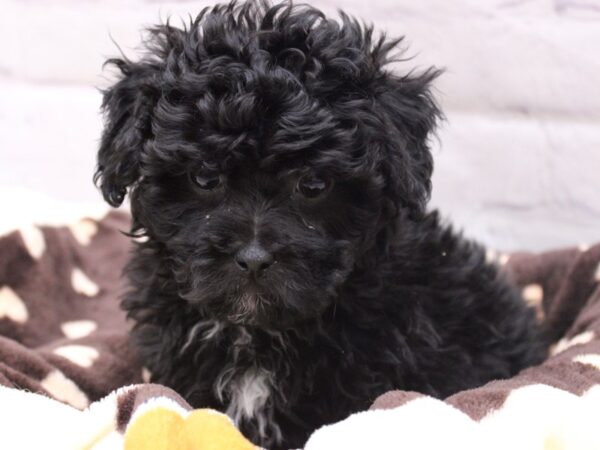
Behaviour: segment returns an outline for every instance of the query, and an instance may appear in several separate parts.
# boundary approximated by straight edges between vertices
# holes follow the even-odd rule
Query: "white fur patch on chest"
[[[265,438],[267,433],[277,440],[281,440],[281,434],[278,426],[272,422],[272,412],[269,407],[268,402],[271,395],[273,395],[274,375],[268,370],[256,364],[249,363],[253,358],[249,357],[247,353],[254,354],[253,339],[251,334],[245,329],[241,327],[237,330],[238,334],[231,345],[230,360],[222,369],[217,377],[213,386],[217,398],[224,403],[227,415],[239,426],[242,422],[250,421],[255,423],[261,436]]]
[[[257,421],[261,435],[267,425],[264,407],[270,395],[271,383],[269,373],[262,369],[253,367],[246,370],[245,372],[231,380],[227,390],[228,390],[230,397],[229,403],[227,407],[226,414],[232,418],[236,424],[245,419],[252,419]]]

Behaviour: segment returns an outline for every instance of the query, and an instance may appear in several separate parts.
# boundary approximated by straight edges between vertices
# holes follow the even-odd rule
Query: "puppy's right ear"
[[[122,203],[129,187],[137,181],[140,175],[140,159],[145,143],[152,138],[151,121],[153,110],[160,94],[159,81],[160,68],[158,63],[145,61],[134,63],[125,59],[111,59],[105,63],[116,66],[121,73],[120,79],[103,93],[102,109],[104,116],[104,128],[97,157],[97,166],[93,181],[101,188],[104,199],[113,206],[117,207]]]

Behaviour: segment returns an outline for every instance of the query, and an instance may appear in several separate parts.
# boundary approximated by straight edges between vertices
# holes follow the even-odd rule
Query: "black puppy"
[[[133,220],[132,235],[149,238],[137,246],[126,272],[133,287],[121,304],[135,322],[133,337],[154,381],[174,388],[194,406],[225,410],[255,443],[272,448],[301,447],[313,429],[367,408],[378,395],[392,389],[414,390],[439,397],[512,375],[544,358],[534,316],[493,265],[486,263],[483,249],[441,224],[436,213],[426,213],[433,164],[427,141],[440,113],[429,91],[437,71],[396,75],[384,69],[400,39],[374,38],[373,29],[340,12],[341,21],[331,20],[312,7],[248,2],[207,8],[183,30],[166,24],[152,28],[141,60],[112,59],[123,76],[104,93],[105,124],[95,177],[108,203],[119,205],[129,190]]]

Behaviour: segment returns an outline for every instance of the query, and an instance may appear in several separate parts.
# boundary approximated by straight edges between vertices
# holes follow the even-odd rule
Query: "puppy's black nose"
[[[273,256],[267,251],[255,240],[254,240],[238,251],[235,256],[235,262],[241,270],[258,275],[271,266],[274,262]]]

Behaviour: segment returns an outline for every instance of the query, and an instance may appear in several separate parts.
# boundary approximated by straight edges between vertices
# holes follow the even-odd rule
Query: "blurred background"
[[[600,241],[600,0],[325,0],[308,2],[332,15],[339,7],[393,36],[406,35],[405,43],[414,59],[395,68],[402,71],[434,65],[447,69],[438,82],[436,94],[447,115],[434,143],[436,163],[432,207],[440,207],[444,216],[465,230],[466,235],[480,240],[498,250],[539,250],[568,245],[582,245]],[[5,216],[43,208],[55,203],[100,205],[100,196],[91,182],[101,125],[99,88],[107,86],[111,73],[101,71],[104,59],[119,54],[111,38],[132,58],[144,27],[170,17],[194,15],[209,1],[97,0],[0,0],[0,202]]]

